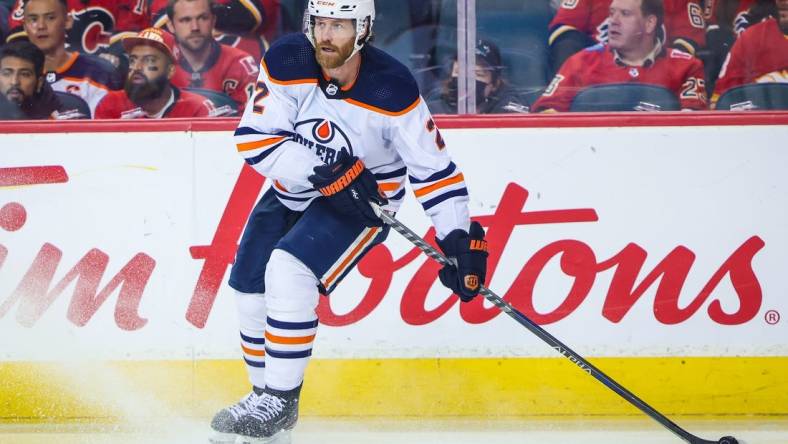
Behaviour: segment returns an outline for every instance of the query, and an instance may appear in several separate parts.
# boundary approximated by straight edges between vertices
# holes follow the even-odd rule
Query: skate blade
[[[291,444],[291,430],[283,430],[270,437],[265,438],[265,437],[258,438],[239,435],[238,436],[234,444]]]
[[[235,444],[238,436],[237,434],[228,433],[214,432],[212,436],[208,439],[210,444]]]

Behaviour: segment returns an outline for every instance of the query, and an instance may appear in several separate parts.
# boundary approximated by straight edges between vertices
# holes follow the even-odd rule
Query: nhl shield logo
[[[338,86],[334,83],[330,83],[326,88],[326,90],[325,90],[328,95],[332,96],[336,95],[339,90]]]
[[[634,78],[640,77],[639,76],[639,71],[638,69],[633,67],[629,71],[630,76]]]

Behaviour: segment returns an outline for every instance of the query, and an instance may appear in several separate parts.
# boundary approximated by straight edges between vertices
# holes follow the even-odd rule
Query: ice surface
[[[451,419],[422,421],[414,419],[333,419],[303,418],[292,434],[292,444],[537,444],[631,444],[679,444],[684,442],[651,420],[640,418],[611,419],[607,418],[490,420]],[[144,426],[81,424],[58,425],[54,424],[23,425],[19,424],[0,424],[0,444],[196,444],[207,443],[209,432],[207,419],[182,419]],[[674,418],[678,424],[702,438],[715,441],[724,435],[732,435],[749,444],[788,444],[788,418],[767,418],[735,418],[720,420]]]

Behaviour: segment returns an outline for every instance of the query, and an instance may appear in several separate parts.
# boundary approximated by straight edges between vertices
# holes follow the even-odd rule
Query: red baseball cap
[[[162,29],[153,27],[142,30],[135,36],[126,37],[122,39],[122,44],[127,53],[135,47],[139,45],[147,45],[159,49],[170,57],[173,61],[176,60],[175,51],[176,53],[176,44],[175,37],[170,33]]]

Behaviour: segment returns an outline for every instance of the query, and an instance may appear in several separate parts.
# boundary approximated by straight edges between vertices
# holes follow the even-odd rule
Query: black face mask
[[[457,106],[458,94],[458,77],[454,77],[449,81],[448,87],[447,94],[445,98],[448,103],[453,106]],[[476,103],[478,107],[486,101],[485,90],[488,85],[487,83],[477,80],[476,81]]]

